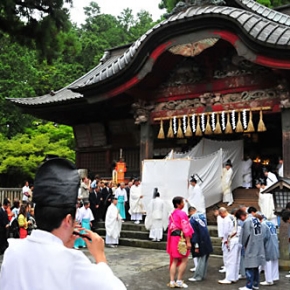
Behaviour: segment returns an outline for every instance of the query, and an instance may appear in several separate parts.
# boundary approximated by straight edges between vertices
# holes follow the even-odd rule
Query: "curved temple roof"
[[[88,73],[68,86],[60,90],[54,94],[48,94],[40,97],[20,99],[8,99],[22,107],[41,106],[48,104],[72,101],[72,100],[84,98],[83,94],[98,87],[98,93],[102,93],[102,87],[105,92],[109,83],[112,84],[110,89],[129,79],[137,73],[148,59],[150,53],[159,46],[164,45],[164,51],[174,45],[170,40],[183,34],[192,33],[202,30],[210,30],[213,32],[222,29],[237,34],[242,41],[251,49],[267,56],[271,55],[282,60],[288,60],[290,56],[290,17],[286,15],[263,6],[252,0],[230,0],[234,6],[241,7],[216,6],[190,7],[185,11],[172,16],[168,19],[161,22],[148,31],[129,47],[124,50],[120,53],[106,59]],[[120,75],[125,76],[120,79]]]

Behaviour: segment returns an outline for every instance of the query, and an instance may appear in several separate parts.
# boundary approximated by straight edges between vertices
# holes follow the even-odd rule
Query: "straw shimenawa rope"
[[[187,126],[185,134],[186,137],[192,137],[193,134],[192,133],[190,121],[190,117],[188,114],[187,119]]]
[[[172,124],[172,118],[170,118],[169,127],[167,135],[167,138],[174,138],[174,134]]]
[[[177,138],[184,138],[184,136],[181,125],[181,118],[179,118],[178,121],[178,127],[177,134]]]
[[[232,134],[233,132],[230,122],[230,115],[228,111],[227,116],[227,122],[225,130],[225,134]]]
[[[219,118],[219,113],[216,114],[217,118],[216,127],[214,131],[214,134],[222,134],[222,131]]]
[[[250,111],[249,116],[249,120],[247,128],[244,132],[248,133],[252,133],[255,132],[255,129],[252,118],[252,111]]]
[[[212,129],[210,125],[210,116],[208,113],[207,117],[207,121],[205,131],[205,135],[211,135],[212,133]]]
[[[258,129],[256,130],[259,132],[263,132],[267,130],[265,125],[263,121],[263,113],[261,109],[260,111],[260,117],[258,125]]]
[[[243,126],[241,120],[241,111],[239,111],[238,114],[238,121],[236,127],[235,132],[239,133],[244,132]]]
[[[197,116],[197,123],[195,135],[198,136],[202,136],[203,135],[202,132],[200,125],[200,116]]]
[[[161,118],[160,124],[160,128],[157,138],[160,139],[165,139],[165,135],[163,125],[163,121]]]

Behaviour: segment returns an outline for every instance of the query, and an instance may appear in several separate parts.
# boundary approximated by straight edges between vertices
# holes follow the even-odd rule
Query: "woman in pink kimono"
[[[175,197],[172,202],[175,209],[172,213],[169,218],[169,223],[167,239],[167,251],[170,256],[170,282],[167,287],[174,288],[188,288],[188,286],[183,282],[182,278],[187,265],[188,257],[190,253],[191,244],[190,240],[193,233],[193,230],[188,220],[187,214],[182,210],[184,206],[184,201],[183,197]],[[178,251],[178,243],[180,238],[181,230],[186,240],[187,251],[185,255],[180,254]],[[176,283],[175,281],[175,277],[177,266],[178,268],[178,273]]]

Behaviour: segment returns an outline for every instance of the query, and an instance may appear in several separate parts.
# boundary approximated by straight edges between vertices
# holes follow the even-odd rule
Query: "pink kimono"
[[[186,255],[181,255],[178,251],[178,243],[180,239],[180,234],[178,235],[182,230],[184,234],[184,237],[191,237],[194,232],[189,222],[188,217],[185,212],[179,209],[175,209],[169,218],[169,222],[167,240],[167,252],[170,256],[170,265],[171,263],[173,258],[181,259],[185,257],[188,257],[190,253],[190,250],[187,251]],[[176,235],[173,234],[178,234]]]

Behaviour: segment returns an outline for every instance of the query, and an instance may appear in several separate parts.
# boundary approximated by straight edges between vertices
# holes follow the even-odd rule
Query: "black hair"
[[[12,203],[10,201],[8,198],[4,198],[3,205],[7,206]]]
[[[196,208],[192,206],[191,206],[188,208],[188,212],[192,211],[196,211]]]
[[[290,218],[290,211],[287,209],[283,209],[281,213],[282,220],[285,222],[287,222]]]
[[[52,232],[55,229],[59,228],[64,218],[69,214],[72,216],[74,223],[76,211],[76,207],[64,208],[49,207],[45,206],[36,205],[35,208],[35,218],[38,229],[43,230],[48,232]]]
[[[176,207],[181,204],[183,200],[183,197],[177,196],[178,197],[174,197],[172,201],[174,208],[178,208]]]
[[[241,219],[242,216],[247,216],[247,214],[243,209],[239,209],[235,212],[235,216],[237,219]]]
[[[83,201],[83,204],[84,206],[90,204],[89,199],[88,201],[87,199]]]
[[[286,205],[286,209],[290,209],[290,203],[289,201]]]
[[[254,207],[249,207],[248,210],[247,210],[250,215],[252,212],[256,213],[257,211],[258,210]]]

